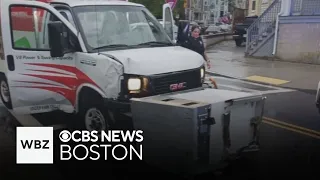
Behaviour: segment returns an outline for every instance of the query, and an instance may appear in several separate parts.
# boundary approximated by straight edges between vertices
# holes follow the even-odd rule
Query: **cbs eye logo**
[[[65,142],[66,144],[66,142],[70,141],[71,137],[71,133],[69,132],[70,131],[65,130],[61,131],[59,135],[60,141]]]

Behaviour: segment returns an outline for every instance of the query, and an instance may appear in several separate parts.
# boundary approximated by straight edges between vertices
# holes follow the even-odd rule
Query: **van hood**
[[[145,48],[124,50],[110,51],[99,53],[106,56],[110,55],[113,56],[123,64],[124,68],[124,72],[127,74],[146,75],[150,75],[159,74],[192,69],[198,68],[204,64],[204,60],[202,56],[195,52],[185,48],[178,46],[172,46],[168,47],[159,47]]]

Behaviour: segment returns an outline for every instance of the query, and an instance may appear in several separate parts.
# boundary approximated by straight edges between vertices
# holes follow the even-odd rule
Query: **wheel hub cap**
[[[100,110],[99,110],[95,108],[92,108],[88,110],[85,116],[85,121],[86,129],[90,131],[97,130],[95,131],[107,130],[109,127],[103,115]]]

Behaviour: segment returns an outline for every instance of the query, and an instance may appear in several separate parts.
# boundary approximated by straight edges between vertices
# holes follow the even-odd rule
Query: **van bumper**
[[[127,113],[131,112],[131,102],[130,100],[124,101],[126,100],[112,99],[104,98],[104,107],[109,110],[111,111],[123,113]],[[210,88],[212,87],[204,83],[202,87],[200,87],[192,89],[181,91],[164,94],[161,95],[170,95],[182,93],[196,91],[202,90],[206,88]],[[159,96],[158,94],[157,96]]]
[[[243,37],[243,35],[233,35],[233,39],[236,40],[241,40],[246,41],[246,37]]]
[[[131,102],[129,101],[124,101],[109,99],[105,98],[104,101],[104,106],[109,110],[114,111],[112,112],[117,112],[124,113],[131,112]]]

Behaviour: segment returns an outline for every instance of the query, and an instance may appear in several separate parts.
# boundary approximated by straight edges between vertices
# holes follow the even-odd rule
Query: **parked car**
[[[320,114],[320,81],[318,84],[316,98],[316,106],[318,109]]]
[[[220,27],[222,32],[230,32],[232,28],[232,25],[221,22],[215,24]]]
[[[233,39],[235,40],[236,46],[242,46],[240,45],[244,42],[246,42],[247,34],[247,30],[250,26],[258,17],[259,16],[249,16],[247,17],[246,17],[243,23],[239,23],[235,25],[235,29],[233,33]]]
[[[205,34],[213,34],[227,32],[231,32],[232,26],[233,25],[222,23],[223,22],[218,22],[214,24],[210,24],[207,29],[206,28]]]
[[[217,24],[212,24],[210,25],[209,25],[205,32],[205,34],[214,34],[222,32],[221,27],[216,25]]]

